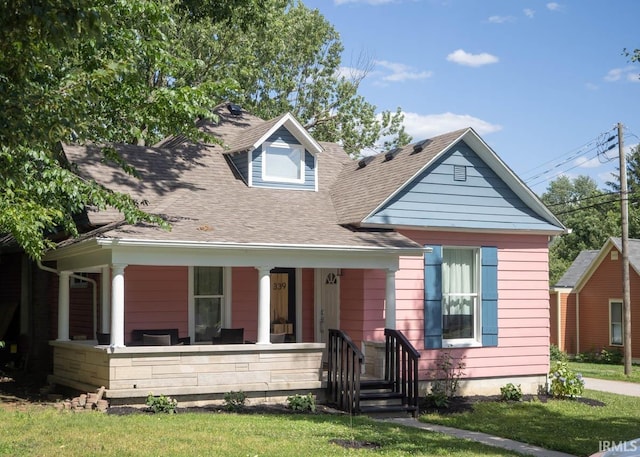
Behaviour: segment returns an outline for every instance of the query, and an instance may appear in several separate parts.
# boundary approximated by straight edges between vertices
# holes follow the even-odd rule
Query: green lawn
[[[174,456],[240,456],[244,457],[265,456],[338,456],[347,455],[370,456],[517,456],[512,453],[444,435],[396,425],[376,422],[362,417],[352,419],[348,416],[328,415],[247,415],[212,413],[190,413],[117,416],[94,412],[80,413],[59,412],[51,407],[31,407],[23,412],[5,410],[0,402],[0,456]],[[382,447],[376,450],[362,449],[350,449],[331,443],[331,439],[358,440],[379,443]]]
[[[511,403],[503,402],[494,402],[478,403],[472,412],[447,415],[429,414],[421,417],[422,421],[464,429],[479,431],[547,448],[581,456],[586,456],[599,451],[599,441],[624,441],[640,437],[640,398],[623,396],[600,392],[585,390],[584,397],[604,402],[607,406],[593,406],[570,400],[550,400],[545,403],[539,401]]]
[[[568,362],[570,368],[576,372],[580,372],[583,376],[601,379],[625,381],[640,383],[640,367],[636,365],[632,365],[632,374],[628,378],[624,373],[624,365],[597,364],[595,363],[573,362]]]

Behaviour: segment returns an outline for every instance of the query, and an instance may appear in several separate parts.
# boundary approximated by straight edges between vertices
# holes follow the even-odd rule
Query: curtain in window
[[[442,276],[443,311],[443,335],[444,339],[463,338],[474,338],[474,329],[473,329],[476,287],[475,280],[475,251],[470,249],[444,249],[443,253]]]
[[[622,345],[623,341],[622,308],[623,308],[622,303],[616,302],[611,302],[611,314],[610,318],[611,326],[611,344]]]
[[[212,337],[216,335],[222,324],[223,270],[221,267],[194,267],[194,301],[195,327],[196,332],[195,341],[210,341]]]

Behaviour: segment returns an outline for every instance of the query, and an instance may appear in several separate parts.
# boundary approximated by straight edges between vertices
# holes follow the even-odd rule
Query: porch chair
[[[270,339],[271,343],[284,343],[285,341],[286,333],[271,333],[270,335]]]
[[[221,328],[219,336],[215,337],[212,337],[212,344],[244,344],[244,328]]]
[[[157,335],[143,334],[143,345],[148,346],[171,346],[171,337],[169,334],[161,335]]]
[[[110,343],[110,333],[103,333],[97,332],[96,334],[96,338],[99,345],[109,345]]]

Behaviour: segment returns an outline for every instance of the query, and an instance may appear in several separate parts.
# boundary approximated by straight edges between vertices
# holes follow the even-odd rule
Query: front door
[[[327,343],[329,329],[338,329],[340,326],[340,318],[339,314],[340,304],[340,285],[338,271],[337,269],[320,269],[317,274],[319,297],[319,317],[318,315],[319,342]]]
[[[287,340],[292,340],[295,333],[295,313],[296,309],[295,304],[295,269],[276,268],[271,271],[271,333],[276,334]],[[281,334],[285,334],[284,338]]]

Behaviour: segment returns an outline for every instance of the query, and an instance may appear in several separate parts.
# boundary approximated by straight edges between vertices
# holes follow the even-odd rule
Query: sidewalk
[[[396,423],[400,425],[418,428],[423,430],[445,434],[482,443],[490,446],[504,449],[526,455],[537,457],[576,457],[569,454],[550,450],[500,437],[497,437],[484,433],[457,429],[440,425],[430,424],[419,422],[417,419],[406,417],[377,419],[382,421]],[[585,389],[608,392],[616,394],[632,396],[640,396],[640,383],[635,383],[619,381],[604,380],[592,378],[585,378]]]
[[[504,449],[526,455],[537,457],[575,457],[570,454],[545,449],[535,446],[507,439],[494,436],[479,432],[462,430],[444,426],[419,422],[416,418],[403,417],[397,418],[378,419],[385,422],[392,422],[400,425],[418,428],[428,431],[450,435],[458,438],[471,440],[485,444],[490,446]]]
[[[608,392],[616,394],[631,396],[640,396],[640,383],[635,383],[620,381],[606,380],[584,377],[585,385],[585,389]]]

